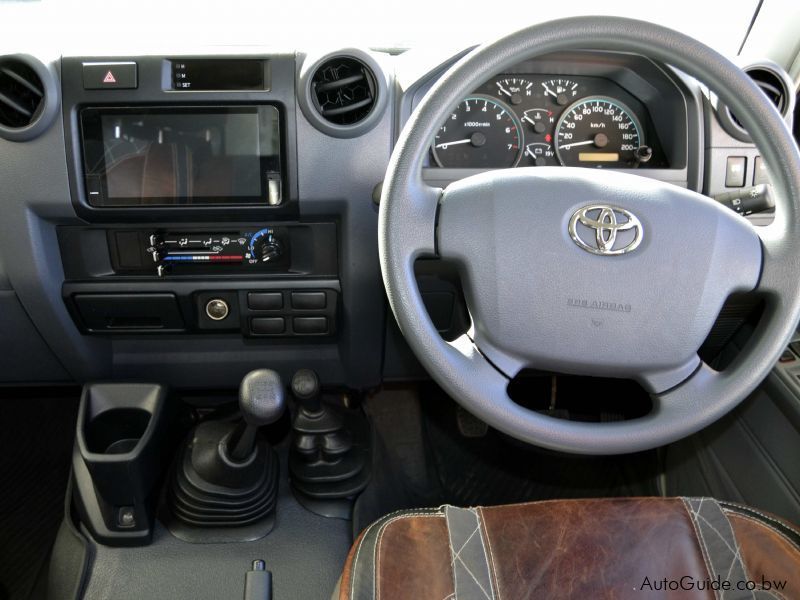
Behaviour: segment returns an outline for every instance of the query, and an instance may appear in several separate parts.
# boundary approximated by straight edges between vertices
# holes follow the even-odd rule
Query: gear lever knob
[[[320,385],[319,380],[315,372],[310,369],[300,369],[293,376],[291,382],[291,391],[302,407],[307,413],[315,415],[319,413],[321,409],[320,392]]]
[[[284,386],[278,373],[269,369],[260,369],[249,372],[242,380],[239,391],[239,406],[244,420],[249,426],[258,427],[270,424],[278,420],[284,414],[286,402]]]
[[[243,461],[255,450],[258,428],[275,422],[284,414],[286,402],[284,387],[278,372],[267,369],[258,369],[247,374],[241,382],[239,392],[239,405],[245,426],[240,428],[230,441],[231,453],[229,457],[235,461]]]

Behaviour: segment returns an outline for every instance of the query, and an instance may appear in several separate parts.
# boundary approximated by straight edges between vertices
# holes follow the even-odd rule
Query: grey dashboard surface
[[[437,78],[459,55],[442,59],[412,50],[399,55],[368,52],[386,82],[387,110],[369,130],[353,138],[334,137],[314,126],[301,109],[295,86],[305,63],[321,56],[250,50],[253,56],[283,56],[274,92],[251,98],[283,102],[288,116],[290,137],[296,140],[290,151],[290,170],[295,182],[299,221],[326,219],[338,223],[339,281],[342,292],[341,324],[336,340],[303,346],[247,341],[236,336],[122,335],[101,338],[81,334],[66,307],[61,292],[66,277],[57,235],[61,227],[85,227],[87,218],[100,227],[120,222],[136,223],[136,215],[115,213],[100,216],[83,211],[75,181],[75,117],[70,106],[41,136],[21,143],[0,139],[0,201],[5,211],[0,227],[0,281],[10,294],[3,299],[17,326],[5,325],[3,335],[37,368],[28,372],[10,357],[0,360],[0,381],[72,380],[83,381],[104,378],[140,378],[150,375],[179,386],[233,386],[248,369],[268,365],[288,375],[299,366],[317,366],[326,382],[363,388],[378,384],[386,367],[383,362],[383,345],[398,342],[396,337],[386,340],[386,309],[377,256],[377,208],[372,200],[373,188],[382,181],[396,136],[415,106]],[[643,103],[665,153],[666,166],[637,169],[637,173],[701,191],[719,179],[720,165],[705,158],[716,156],[724,162],[729,141],[720,132],[696,81],[641,57],[574,52],[519,66],[504,75],[595,77],[612,83],[634,97],[628,104]],[[425,168],[425,179],[441,186],[481,170],[430,167]],[[61,66],[76,57],[44,55],[37,57],[56,71],[62,90],[75,85],[73,68],[67,82]],[[141,90],[134,96],[118,96],[145,102],[162,101],[171,97],[166,92]],[[218,218],[209,212],[181,220],[188,225],[209,226]],[[182,51],[193,56],[225,56],[219,49],[197,48]],[[401,377],[415,372],[415,366],[392,365],[387,369]],[[232,99],[227,96],[194,96],[190,102]],[[733,144],[735,152],[756,153],[752,146]],[[120,102],[117,98],[97,96],[97,104]],[[682,124],[679,128],[667,127],[673,118]],[[92,258],[98,265],[109,260],[100,256]],[[206,281],[206,289],[213,289],[218,282]],[[258,214],[242,217],[258,222]]]
[[[76,218],[69,198],[63,126],[58,118],[39,138],[22,142],[0,140],[0,201],[4,210],[4,217],[0,223],[0,245],[8,279],[25,312],[38,331],[38,335],[9,340],[21,352],[33,352],[32,344],[41,335],[56,361],[62,363],[71,378],[80,373],[86,378],[101,377],[111,363],[98,340],[85,339],[78,335],[60,299],[60,291],[63,275],[55,232],[55,223]],[[42,362],[37,379],[63,379],[64,373],[50,370]],[[14,380],[13,365],[6,362],[2,369],[4,381]],[[43,57],[45,61],[58,66],[59,59],[51,57]]]
[[[102,338],[82,334],[66,309],[61,289],[65,279],[57,236],[60,228],[84,226],[87,218],[98,224],[145,223],[151,219],[120,211],[102,215],[85,210],[74,175],[81,162],[72,160],[77,134],[72,105],[41,137],[21,143],[0,139],[0,180],[3,184],[0,194],[5,217],[0,228],[0,256],[13,258],[4,269],[8,284],[26,312],[7,310],[7,315],[27,315],[33,334],[20,326],[2,331],[36,367],[33,371],[21,370],[11,358],[0,361],[0,381],[79,380],[152,377],[182,387],[234,386],[249,369],[270,365],[287,377],[300,366],[315,367],[327,383],[368,387],[380,382],[381,354],[373,349],[381,346],[384,306],[376,253],[376,209],[370,198],[372,188],[382,178],[391,148],[392,119],[390,110],[380,114],[375,127],[355,140],[335,139],[314,128],[299,109],[294,82],[305,55],[271,53],[254,55],[271,57],[274,89],[254,99],[282,102],[290,136],[303,138],[301,151],[292,144],[288,156],[292,181],[301,181],[291,196],[304,198],[295,218],[300,221],[328,220],[339,224],[339,282],[346,290],[340,313],[342,325],[336,339],[296,344],[244,339],[235,335],[118,335]],[[141,82],[137,93],[102,91],[90,102],[101,104],[119,102],[175,102],[175,96]],[[80,86],[80,63],[65,80],[60,66],[74,57],[38,57],[55,67],[64,91]],[[185,227],[218,224],[221,214],[189,211],[180,220]],[[242,93],[183,96],[185,103],[242,101]],[[101,234],[99,245],[87,246],[91,264],[109,264]],[[220,280],[207,280],[199,286],[212,290],[224,286]],[[220,57],[220,51],[203,49],[195,55]],[[242,213],[240,217],[258,223],[264,216]],[[97,290],[113,290],[116,283],[107,281]],[[86,57],[82,60],[108,60],[112,57]],[[152,59],[130,56],[141,64]],[[163,289],[165,282],[148,282]],[[36,359],[42,352],[50,360]],[[376,53],[379,63],[386,58]]]

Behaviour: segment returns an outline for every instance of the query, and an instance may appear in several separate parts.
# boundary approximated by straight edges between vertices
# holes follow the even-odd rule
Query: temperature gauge
[[[523,115],[521,120],[531,126],[536,134],[545,134],[555,122],[554,113],[547,109],[539,108],[535,108],[524,111]]]

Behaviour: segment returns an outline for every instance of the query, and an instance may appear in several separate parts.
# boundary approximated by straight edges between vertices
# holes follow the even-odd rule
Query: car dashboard
[[[299,367],[315,368],[324,384],[364,390],[386,381],[423,376],[387,310],[376,249],[380,188],[396,138],[426,94],[468,48],[441,58],[412,50],[397,54],[350,48],[315,54],[291,51],[223,54],[202,49],[174,54],[66,54],[58,56],[0,55],[0,67],[14,70],[14,81],[0,79],[0,92],[33,103],[27,113],[0,112],[0,196],[5,211],[0,240],[5,328],[21,352],[0,360],[0,382],[154,378],[182,388],[233,387],[248,370],[268,365],[287,376]],[[622,170],[710,194],[741,193],[768,176],[757,151],[702,85],[672,68],[632,54],[579,50],[529,59],[490,78],[455,105],[433,139],[422,171],[426,182],[443,187],[470,175],[497,168],[575,167]],[[417,266],[422,295],[434,324],[444,337],[455,336],[470,321],[452,273],[434,261]],[[783,90],[787,121],[792,116],[795,92],[778,66],[769,66]]]

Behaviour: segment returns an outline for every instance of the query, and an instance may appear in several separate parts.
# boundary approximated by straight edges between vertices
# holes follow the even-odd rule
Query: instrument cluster
[[[524,74],[503,74],[493,78],[459,103],[439,129],[431,148],[432,161],[440,167],[484,169],[555,165],[603,168],[668,167],[646,108],[639,100],[617,84],[603,77]]]

